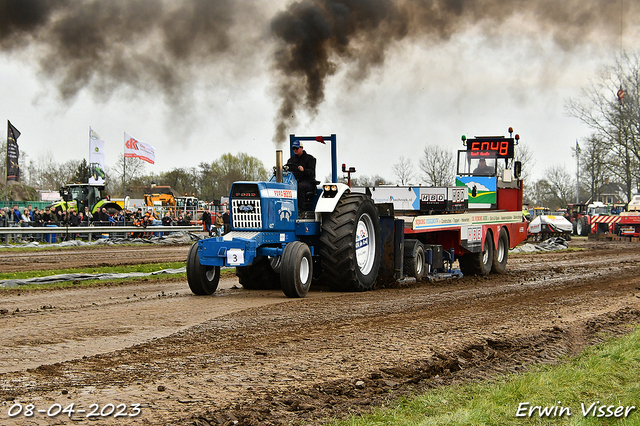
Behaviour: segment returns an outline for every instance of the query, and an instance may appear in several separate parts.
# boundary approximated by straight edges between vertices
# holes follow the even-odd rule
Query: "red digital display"
[[[514,139],[510,138],[479,138],[475,139],[471,139],[466,141],[468,154],[472,157],[510,158],[513,158],[514,152]]]

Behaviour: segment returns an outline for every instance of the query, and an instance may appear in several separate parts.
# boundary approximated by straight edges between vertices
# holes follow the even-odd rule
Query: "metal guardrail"
[[[204,230],[202,226],[195,225],[187,226],[164,226],[160,225],[158,226],[139,227],[137,226],[55,226],[37,227],[0,227],[0,235],[6,235],[55,234],[65,235],[69,234],[78,235],[76,234],[87,235],[90,242],[93,234],[125,234],[126,237],[131,233],[148,233],[188,231],[196,232]]]

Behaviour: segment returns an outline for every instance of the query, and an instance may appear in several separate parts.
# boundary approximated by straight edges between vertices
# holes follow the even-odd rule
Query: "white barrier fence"
[[[198,225],[184,226],[154,226],[143,227],[133,226],[56,226],[34,227],[0,227],[0,239],[6,240],[12,235],[18,235],[22,236],[27,235],[41,234],[58,235],[62,237],[78,235],[87,236],[90,242],[94,234],[99,234],[101,239],[103,235],[120,234],[124,234],[123,238],[129,238],[131,234],[148,233],[156,234],[159,233],[168,233],[182,231],[189,231],[194,232],[203,231],[203,227]],[[47,240],[52,243],[52,237]]]

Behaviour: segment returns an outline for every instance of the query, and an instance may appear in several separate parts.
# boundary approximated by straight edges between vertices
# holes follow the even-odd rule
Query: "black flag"
[[[7,182],[12,180],[17,182],[19,179],[19,167],[18,163],[19,157],[19,149],[17,144],[17,140],[21,134],[8,120],[7,137]]]

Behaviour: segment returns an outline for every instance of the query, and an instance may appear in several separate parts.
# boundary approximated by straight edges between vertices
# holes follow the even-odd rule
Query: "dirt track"
[[[305,300],[286,299],[280,291],[245,291],[234,278],[223,279],[220,290],[212,297],[192,297],[185,282],[110,286],[99,288],[0,294],[0,424],[76,424],[88,414],[76,412],[71,420],[66,416],[48,417],[46,410],[75,403],[75,409],[89,409],[90,405],[124,404],[128,414],[140,403],[141,414],[135,417],[99,417],[104,424],[280,424],[301,421],[320,423],[323,418],[365,411],[389,398],[456,381],[487,378],[503,372],[523,370],[529,363],[552,362],[562,355],[575,353],[600,338],[602,332],[619,334],[640,321],[639,245],[627,243],[588,243],[581,239],[571,244],[588,248],[583,251],[511,256],[505,275],[408,285],[365,293],[333,293],[313,289]],[[188,247],[161,248],[145,246],[138,249],[126,249],[126,259],[141,258],[164,261],[171,255],[185,259]],[[21,414],[8,420],[7,411],[18,403],[45,410],[28,418]],[[124,262],[117,247],[101,250],[102,262]],[[67,251],[58,254],[58,260],[77,262],[76,255]],[[39,255],[31,253],[28,258],[31,265],[40,265]],[[84,261],[92,256],[81,250]]]
[[[0,273],[10,272],[70,268],[130,265],[155,262],[178,262],[185,261],[189,246],[159,245],[139,246],[92,246],[80,248],[65,248],[46,250],[14,252],[10,251],[3,252],[0,256]]]

